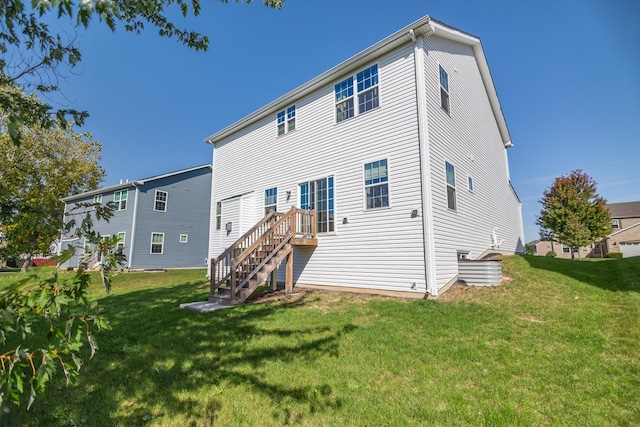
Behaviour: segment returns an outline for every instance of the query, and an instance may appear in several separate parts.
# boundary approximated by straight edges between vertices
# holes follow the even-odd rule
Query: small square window
[[[611,227],[614,229],[619,229],[620,227],[619,219],[612,219],[611,222]]]
[[[179,238],[179,242],[182,243],[187,243],[188,241],[188,235],[186,234],[181,234]]]
[[[378,70],[377,64],[359,72],[355,75],[344,80],[334,86],[336,119],[336,123],[366,112],[379,107]],[[356,102],[355,100],[357,94],[357,112],[355,106]],[[357,82],[354,89],[354,80]]]

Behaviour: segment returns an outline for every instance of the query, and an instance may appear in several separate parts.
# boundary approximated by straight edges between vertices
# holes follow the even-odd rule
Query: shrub
[[[546,257],[550,257],[554,258],[558,256],[557,255],[554,251],[550,251],[545,254]]]
[[[534,255],[534,251],[535,247],[532,245],[527,244],[526,246],[525,244],[525,254],[528,255]]]
[[[609,252],[606,257],[609,258],[614,258],[619,259],[623,258],[623,254],[619,252]]]

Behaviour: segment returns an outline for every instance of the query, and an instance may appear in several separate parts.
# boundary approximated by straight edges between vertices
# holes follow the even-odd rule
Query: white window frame
[[[188,243],[188,235],[186,234],[180,234],[179,241],[179,243],[184,244]]]
[[[380,68],[377,62],[343,79],[334,85],[334,116],[335,124],[343,122],[380,107]],[[347,117],[343,117],[345,110],[341,110],[342,114],[338,114],[338,107],[350,101],[352,102],[352,106],[353,114]],[[375,94],[370,101],[361,102],[361,97],[371,93]],[[365,77],[366,72],[375,68],[375,77]],[[370,108],[361,108],[362,104],[366,105],[370,103],[374,104]],[[368,88],[363,86],[369,84]],[[371,78],[371,82],[367,81]],[[359,89],[362,84],[362,89]]]
[[[102,204],[102,195],[95,195],[93,198],[93,203],[96,204]]]
[[[164,251],[164,243],[165,233],[156,232],[152,232],[151,234],[150,253],[150,254],[155,255],[162,255]],[[160,244],[160,252],[153,252],[154,240],[154,235],[158,235],[162,236],[162,242],[158,244]],[[155,243],[156,245],[159,243]]]
[[[469,175],[467,175],[467,180],[468,188],[469,192],[473,193],[474,191],[473,181],[473,177]]]
[[[387,209],[391,207],[390,195],[389,188],[389,158],[382,158],[384,159],[379,159],[369,162],[363,163],[362,169],[363,173],[363,181],[364,207],[365,210],[370,210]],[[386,173],[385,180],[367,184],[366,175],[366,165],[372,165],[377,162],[386,162]],[[369,196],[366,191],[371,188],[375,188],[377,187],[386,187],[386,197],[387,205],[374,207],[376,206],[369,207]],[[374,199],[377,197],[373,195]]]
[[[618,229],[620,228],[620,224],[619,219],[612,219],[611,221],[611,225],[612,229]]]
[[[165,212],[167,211],[168,199],[168,192],[163,190],[155,190],[154,205],[154,211],[161,212]],[[158,200],[158,195],[163,192],[165,196],[164,200]],[[158,203],[164,203],[164,209],[158,209]]]
[[[457,200],[456,182],[455,173],[455,165],[449,161],[445,161],[445,177],[446,191],[447,207],[450,211],[458,211]],[[449,183],[447,172],[447,165],[450,165],[452,167],[453,175],[453,184]],[[453,198],[453,209],[450,205],[449,200],[449,192],[450,188],[452,190]]]
[[[216,202],[216,230],[220,230],[221,228],[222,209],[222,205],[221,201],[217,201],[219,202]]]
[[[439,65],[439,73],[438,75],[439,79],[440,95],[441,104],[440,102],[441,109],[449,115],[451,114],[451,102],[450,91],[449,78],[449,74],[440,63]],[[446,78],[446,89],[442,83],[442,72]],[[443,102],[443,101],[446,97],[446,109]]]
[[[128,196],[128,191],[129,190],[125,189],[123,190],[119,190],[114,192],[114,194],[113,199],[116,205],[116,209],[114,210],[119,211],[126,210],[128,203],[127,204]],[[121,197],[124,195],[124,198]],[[118,198],[118,200],[115,199]],[[123,206],[124,203],[124,208]]]
[[[120,250],[124,251],[125,246],[126,242],[126,232],[119,232],[117,233],[118,241],[116,246],[116,250]],[[122,239],[121,237],[122,235]]]
[[[281,136],[293,131],[296,129],[296,116],[297,112],[296,105],[294,104],[280,111],[276,114],[277,136]]]
[[[267,215],[271,210],[273,211],[277,211],[278,193],[278,188],[276,187],[273,187],[265,189],[264,194],[264,198],[263,202],[264,208],[264,214]],[[267,204],[267,198],[270,197],[275,197],[274,203]],[[269,196],[266,193],[271,191],[275,191],[273,192],[275,193]]]
[[[311,202],[311,183],[315,183],[322,180],[326,180],[327,190],[327,209],[322,212],[327,214],[327,231],[320,231],[320,227],[318,227],[318,220],[319,212],[314,205],[314,209],[316,212],[316,233],[326,235],[331,234],[335,234],[337,229],[336,210],[337,206],[336,187],[336,178],[335,174],[331,174],[306,180],[298,183],[298,206],[302,209],[309,209],[308,206]],[[307,208],[303,207],[301,186],[306,184],[308,185],[307,204]],[[330,199],[331,190],[333,190],[333,208],[331,208]],[[331,215],[333,215],[333,221],[330,220]]]

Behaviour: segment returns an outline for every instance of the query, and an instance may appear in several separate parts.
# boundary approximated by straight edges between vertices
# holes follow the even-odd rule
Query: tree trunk
[[[38,237],[38,233],[36,233],[33,237],[28,251],[25,255],[25,259],[21,267],[21,273],[26,273],[29,266],[30,267],[31,266],[33,255],[33,253],[35,249]]]

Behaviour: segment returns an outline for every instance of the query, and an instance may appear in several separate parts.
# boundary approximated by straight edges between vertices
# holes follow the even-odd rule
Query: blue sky
[[[91,115],[83,129],[92,133],[103,145],[102,164],[108,175],[104,185],[116,184],[122,179],[138,179],[210,162],[212,149],[202,140],[423,16],[427,15],[481,38],[514,145],[509,151],[511,179],[521,199],[526,241],[537,238],[535,219],[543,190],[552,184],[553,178],[581,167],[596,180],[600,194],[610,202],[640,201],[640,24],[640,2],[636,0],[540,0],[533,1],[453,0],[440,1],[396,0],[325,0],[319,1],[287,0],[280,11],[270,10],[258,3],[242,4],[204,1],[201,16],[184,21],[184,25],[207,34],[212,41],[208,52],[195,52],[169,39],[160,37],[151,28],[138,37],[119,28],[114,34],[96,21],[78,37],[84,60],[60,86],[73,108],[88,110]]]

